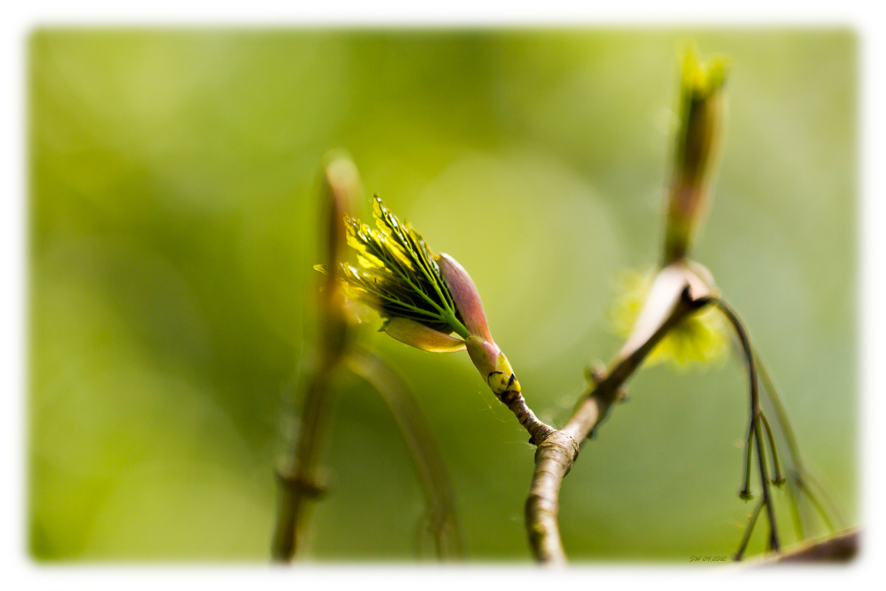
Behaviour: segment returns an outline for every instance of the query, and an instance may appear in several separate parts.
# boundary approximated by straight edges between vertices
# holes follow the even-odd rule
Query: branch
[[[559,508],[559,493],[563,480],[570,470],[578,454],[581,443],[607,416],[613,403],[619,400],[623,395],[622,385],[630,378],[657,344],[671,329],[688,315],[699,308],[698,300],[692,298],[688,284],[684,283],[677,300],[665,318],[648,338],[636,348],[620,353],[607,376],[595,375],[595,383],[563,429],[554,432],[538,445],[535,456],[535,467],[526,504],[526,525],[532,550],[538,562],[546,565],[557,566],[566,564],[566,558],[560,537],[557,519]]]
[[[804,545],[794,550],[752,563],[753,566],[766,566],[785,563],[791,564],[796,563],[843,563],[848,562],[855,558],[858,552],[860,531],[856,529],[844,532],[835,536]]]

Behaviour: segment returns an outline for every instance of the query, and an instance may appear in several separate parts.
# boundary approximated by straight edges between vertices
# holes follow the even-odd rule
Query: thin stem
[[[530,435],[530,443],[538,445],[550,436],[556,429],[540,420],[528,405],[522,395],[519,383],[514,374],[511,374],[507,389],[496,396],[516,417],[518,421]]]
[[[839,508],[833,499],[830,493],[813,473],[807,470],[802,473],[807,483],[813,485],[817,489],[819,494],[827,505],[830,512],[837,521],[841,528],[845,525],[845,520]],[[828,527],[832,532],[836,531],[832,525]],[[812,493],[811,488],[808,492]],[[830,523],[829,518],[826,522]]]
[[[365,348],[355,349],[347,361],[349,369],[369,383],[382,397],[394,416],[412,457],[426,499],[438,557],[442,559],[454,559],[461,557],[461,546],[458,521],[456,517],[454,495],[442,458],[431,436],[426,422],[417,404],[411,389],[396,372],[375,353]]]
[[[799,488],[807,497],[816,509],[830,531],[835,532],[834,526],[823,507],[816,497],[802,478],[796,478],[795,480]]]
[[[757,446],[758,467],[760,473],[761,487],[763,491],[763,503],[766,505],[767,515],[770,527],[769,544],[770,548],[776,552],[780,551],[780,546],[773,504],[769,487],[769,479],[765,459],[763,443],[761,431],[761,427],[758,425],[755,431],[755,435]]]
[[[761,412],[760,417],[766,431],[769,445],[770,452],[772,457],[774,474],[773,484],[778,486],[784,483],[785,480],[782,474],[779,463],[774,437],[771,428],[767,419],[765,413]]]
[[[756,506],[749,520],[748,526],[746,528],[740,545],[733,558],[734,561],[741,561],[743,555],[750,540],[757,518],[764,503],[765,502],[761,500]]]
[[[758,356],[755,356],[758,368],[759,377],[765,389],[768,394],[768,398],[774,409],[776,414],[775,418],[777,423],[781,428],[790,453],[791,458],[801,472],[805,472],[798,446],[792,427],[788,419],[786,411],[777,393],[772,380],[768,372],[764,363],[760,360]]]
[[[789,506],[791,511],[792,521],[793,522],[798,541],[805,539],[805,533],[797,501],[796,493],[792,482],[789,482],[786,488],[790,501]]]
[[[764,363],[757,358],[760,379],[768,395],[768,399],[775,412],[776,423],[781,429],[793,467],[789,469],[790,482],[788,489],[791,499],[792,514],[798,531],[799,540],[805,538],[805,533],[797,504],[799,498],[794,490],[794,486],[798,487],[801,494],[808,498],[828,528],[832,533],[836,531],[827,511],[807,484],[807,481],[815,485],[828,503],[830,509],[840,522],[843,522],[835,503],[831,500],[827,491],[804,465],[796,438],[784,407]]]
[[[739,492],[739,497],[744,500],[750,500],[752,497],[750,491],[750,484],[752,467],[753,447],[753,440],[755,429],[755,424],[752,420],[749,425],[748,433],[745,444],[745,460],[743,468],[743,485]]]
[[[786,411],[775,389],[774,384],[764,364],[758,360],[760,372],[760,377],[767,391],[769,400],[775,410],[777,423],[781,428],[789,451],[791,460],[795,466],[793,479],[814,505],[831,532],[836,531],[827,513],[813,492],[806,483],[807,481],[815,485],[826,501],[829,507],[839,522],[843,522],[840,512],[825,488],[805,466],[801,457],[795,435],[788,419]]]

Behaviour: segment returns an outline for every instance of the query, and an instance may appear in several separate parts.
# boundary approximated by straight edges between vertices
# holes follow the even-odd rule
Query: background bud
[[[684,55],[681,82],[679,125],[671,184],[669,192],[664,266],[685,257],[708,208],[708,190],[722,134],[723,112],[723,88],[727,67],[725,59],[716,56],[705,63],[701,63],[694,49],[688,49]]]
[[[321,214],[321,226],[327,229],[325,248],[321,254],[324,258],[323,263],[329,268],[335,268],[338,263],[345,260],[346,238],[345,226],[343,220],[353,214],[361,197],[361,184],[358,169],[351,159],[344,152],[332,152],[324,158],[322,191],[324,204]]]
[[[326,234],[323,240],[320,254],[327,269],[335,269],[346,260],[347,241],[344,220],[353,212],[360,197],[361,189],[360,177],[356,165],[344,152],[334,152],[325,156],[322,175],[321,227],[326,227]],[[341,282],[336,279],[334,273],[327,273],[324,277],[324,282],[319,303],[319,313],[322,326],[322,350],[327,359],[337,358],[346,346],[350,330],[351,317],[346,307],[346,299]]]

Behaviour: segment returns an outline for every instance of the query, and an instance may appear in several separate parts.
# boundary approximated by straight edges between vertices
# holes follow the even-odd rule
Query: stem
[[[774,409],[777,423],[781,428],[788,447],[789,456],[795,467],[791,471],[791,479],[809,499],[819,513],[828,528],[833,534],[836,530],[828,514],[807,483],[814,484],[828,505],[838,522],[843,523],[843,519],[838,508],[831,498],[826,489],[804,465],[795,436],[783,404],[778,396],[773,382],[764,364],[758,360],[760,378],[769,395],[768,398]]]
[[[774,477],[773,484],[778,486],[784,483],[784,479],[780,467],[774,437],[770,426],[765,414],[761,412],[760,417],[766,431],[773,463]]]
[[[756,521],[764,502],[760,501],[756,506],[750,518],[740,545],[736,553],[733,558],[734,561],[741,561],[743,555],[749,542]]]
[[[792,427],[788,419],[786,411],[777,393],[774,385],[765,366],[759,358],[755,356],[759,371],[759,376],[768,394],[768,398],[775,411],[776,424],[781,428],[793,462],[801,472],[805,472],[798,446]]]
[[[769,486],[769,479],[765,461],[764,449],[761,431],[761,427],[758,425],[755,431],[756,443],[761,485],[763,492],[763,503],[766,505],[767,515],[770,527],[769,538],[769,544],[772,550],[776,552],[780,552],[780,547],[776,521],[774,511],[774,505],[772,501]]]
[[[808,498],[831,533],[837,532],[827,512],[811,489],[809,485],[813,484],[827,503],[830,510],[840,524],[844,523],[837,506],[833,501],[825,488],[804,465],[794,433],[783,404],[778,395],[774,383],[769,374],[764,363],[756,356],[759,372],[759,376],[768,396],[768,400],[774,410],[776,423],[780,427],[782,436],[787,446],[790,463],[788,469],[788,485],[787,489],[791,499],[792,516],[795,522],[798,538],[802,540],[805,536],[804,529],[798,506],[798,500],[804,495]]]
[[[538,562],[552,566],[565,566],[566,558],[559,533],[557,518],[559,507],[559,493],[563,480],[570,470],[580,448],[578,441],[575,437],[564,431],[556,431],[538,446],[535,456],[535,468],[526,505],[526,524],[531,546]]]
[[[748,368],[750,387],[750,407],[751,423],[756,441],[757,455],[763,498],[763,503],[766,507],[770,528],[769,543],[772,549],[778,553],[780,547],[773,505],[770,494],[768,472],[766,467],[762,434],[761,418],[762,414],[759,398],[759,388],[755,360],[746,328],[734,310],[720,298],[712,297],[711,301],[723,312],[732,325],[740,341],[745,357],[746,364]]]
[[[797,478],[796,482],[801,491],[804,493],[816,509],[829,530],[832,532],[836,531],[833,524],[829,518],[827,513],[816,497],[802,478]]]
[[[798,542],[806,537],[799,508],[795,489],[794,488],[793,482],[789,482],[786,488],[790,501],[789,506]]]
[[[530,443],[539,445],[555,432],[555,428],[541,421],[527,404],[523,396],[518,382],[513,374],[511,374],[507,389],[500,394],[496,394],[500,401],[507,406],[530,435]]]
[[[308,380],[296,443],[282,466],[278,470],[279,493],[277,518],[272,545],[272,559],[277,562],[287,563],[291,562],[298,548],[299,536],[299,528],[302,523],[307,503],[310,499],[319,495],[323,490],[316,482],[316,463],[321,440],[321,435],[328,421],[329,410],[331,406],[327,392],[329,379],[336,364],[324,360]]]
[[[568,422],[564,429],[574,434],[583,433],[581,440],[606,416],[606,412],[600,413],[601,406],[591,399],[599,398],[611,404],[618,397],[621,386],[629,379],[655,347],[667,334],[675,326],[685,318],[688,314],[697,310],[708,302],[690,299],[689,292],[685,290],[671,312],[649,339],[627,356],[616,363],[615,367],[597,383],[586,399]],[[603,410],[609,410],[607,405]]]
[[[362,348],[354,351],[348,359],[348,366],[354,373],[367,381],[382,397],[391,411],[400,429],[412,457],[426,499],[438,557],[443,560],[461,557],[461,544],[452,488],[441,456],[431,436],[426,422],[409,387],[397,373],[374,352]]]
[[[752,498],[750,491],[750,484],[752,467],[753,445],[753,440],[755,429],[755,424],[752,420],[749,425],[748,434],[745,445],[745,460],[743,468],[743,485],[739,492],[739,497],[744,500],[748,500]]]

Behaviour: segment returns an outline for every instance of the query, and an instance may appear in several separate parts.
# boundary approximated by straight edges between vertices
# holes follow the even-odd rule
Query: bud
[[[509,390],[520,392],[520,386],[506,357],[495,343],[489,330],[485,313],[479,293],[468,272],[450,255],[444,253],[437,257],[442,276],[450,290],[458,310],[471,334],[465,341],[468,352],[475,366],[494,393],[500,395]]]
[[[420,331],[416,324],[446,337],[454,332],[463,338],[470,336],[441,273],[437,260],[420,235],[408,224],[401,223],[376,194],[372,208],[378,229],[373,229],[352,217],[345,220],[347,243],[356,251],[358,265],[341,264],[341,279],[348,297],[371,307],[390,322],[382,329],[409,344],[423,349],[428,338],[440,342],[440,337],[426,331]],[[413,324],[389,323],[395,319],[410,320]],[[327,268],[319,267],[320,271],[327,272]]]
[[[436,352],[452,352],[466,349],[482,377],[497,396],[509,392],[511,401],[521,390],[507,359],[492,338],[480,296],[475,284],[464,267],[448,254],[434,255],[417,232],[408,224],[401,222],[376,195],[373,207],[378,229],[374,230],[354,219],[346,219],[347,243],[357,251],[358,266],[342,264],[342,280],[347,295],[372,307],[386,320],[381,330],[396,340],[425,351]]]
[[[448,254],[433,255],[421,236],[408,224],[403,224],[375,195],[373,209],[378,230],[374,230],[354,219],[346,219],[347,243],[356,250],[359,267],[343,264],[341,279],[348,295],[372,307],[386,320],[382,330],[395,339],[422,350],[434,352],[451,352],[466,348],[473,363],[497,398],[513,412],[520,423],[531,435],[531,442],[539,444],[555,430],[539,420],[525,402],[520,386],[506,357],[492,339],[478,290],[466,270]],[[322,266],[318,269],[327,272]]]
[[[346,259],[346,234],[342,220],[349,216],[356,208],[359,201],[361,190],[360,176],[356,166],[348,156],[341,152],[331,152],[324,158],[325,162],[322,175],[324,208],[322,212],[323,220],[321,227],[327,227],[326,244],[323,252],[324,264],[331,268]]]
[[[689,49],[684,56],[682,69],[678,135],[668,202],[664,266],[685,257],[708,208],[708,190],[721,141],[724,105],[723,90],[727,68],[727,61],[721,57],[714,57],[704,64],[700,62],[694,49]]]
[[[436,258],[439,266],[441,275],[450,291],[457,309],[467,328],[472,336],[481,337],[488,341],[493,341],[488,328],[484,309],[477,288],[467,271],[453,258],[447,254],[443,253]]]
[[[472,361],[495,395],[500,395],[510,389],[520,393],[520,386],[507,359],[498,346],[493,342],[487,341],[479,337],[471,336],[465,342]]]

